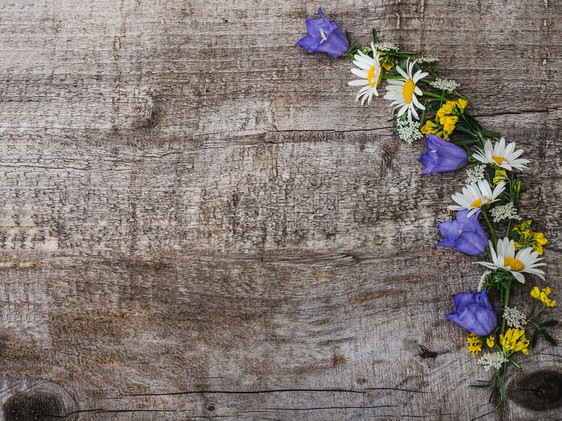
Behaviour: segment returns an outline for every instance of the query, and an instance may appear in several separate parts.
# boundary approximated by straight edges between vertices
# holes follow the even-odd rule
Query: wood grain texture
[[[354,103],[354,89],[348,87],[350,62],[307,53],[293,45],[305,32],[304,19],[316,16],[316,5],[292,0],[280,2],[193,0],[17,1],[0,3],[0,253],[0,402],[3,419],[150,420],[223,419],[560,420],[562,351],[542,343],[509,376],[509,415],[493,409],[486,391],[468,388],[469,383],[489,377],[466,350],[465,332],[442,316],[453,309],[451,294],[474,289],[482,270],[460,253],[432,246],[440,239],[437,224],[449,219],[450,195],[464,185],[464,172],[420,178],[423,144],[405,145],[392,133],[391,110],[382,98],[363,108]],[[521,178],[527,187],[521,206],[550,240],[545,252],[548,284],[557,295],[561,289],[562,185],[560,137],[562,93],[561,3],[548,0],[453,2],[442,0],[363,2],[347,0],[323,3],[324,13],[365,44],[374,25],[382,39],[440,58],[439,74],[457,80],[483,124],[521,146],[533,163]],[[561,319],[559,306],[551,314]]]

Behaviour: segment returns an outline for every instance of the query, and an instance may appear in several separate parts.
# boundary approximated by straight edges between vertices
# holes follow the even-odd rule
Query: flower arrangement
[[[554,346],[558,344],[546,330],[558,324],[556,320],[538,321],[544,310],[556,306],[549,287],[540,287],[530,283],[533,276],[544,280],[543,246],[548,241],[542,233],[531,231],[532,220],[518,214],[523,187],[518,175],[531,161],[521,157],[524,151],[509,143],[497,133],[486,129],[468,112],[470,102],[457,91],[459,86],[455,81],[440,78],[432,67],[439,59],[418,56],[418,52],[402,51],[390,42],[378,42],[376,29],[372,29],[373,39],[369,47],[361,47],[347,39],[335,23],[329,21],[319,8],[321,19],[307,20],[308,35],[296,43],[311,52],[323,52],[335,57],[350,57],[354,66],[350,72],[356,77],[347,84],[358,89],[355,100],[368,106],[379,93],[382,83],[386,82],[384,98],[390,101],[397,115],[388,121],[396,121],[395,131],[406,144],[425,137],[428,150],[419,159],[426,169],[420,175],[458,170],[466,166],[467,184],[461,191],[452,195],[448,210],[457,211],[456,219],[439,223],[439,229],[444,238],[436,246],[447,247],[481,259],[475,263],[487,267],[473,293],[464,292],[453,295],[456,311],[445,316],[470,332],[466,341],[470,353],[475,356],[481,353],[478,363],[494,373],[490,381],[478,381],[477,387],[488,387],[497,391],[497,406],[507,408],[505,392],[506,372],[511,365],[519,368],[520,354],[527,355],[541,337]],[[510,298],[517,287],[528,289],[529,304],[527,314],[510,304]]]

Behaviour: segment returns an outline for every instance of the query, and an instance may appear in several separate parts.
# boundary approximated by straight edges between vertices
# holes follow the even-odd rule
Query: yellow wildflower
[[[548,242],[543,233],[533,232],[530,227],[532,220],[527,220],[518,225],[515,226],[512,231],[516,233],[516,237],[517,241],[514,245],[516,250],[519,248],[527,246],[532,247],[536,250],[539,255],[543,255],[543,245]]]
[[[439,125],[429,120],[427,120],[424,125],[424,126],[421,127],[420,132],[424,134],[434,133],[434,131],[438,130],[439,126]]]
[[[385,70],[390,71],[394,66],[394,64],[390,61],[387,59],[385,59],[381,65]]]
[[[429,120],[427,120],[423,127],[420,129],[421,133],[426,134],[432,133],[440,137],[445,140],[449,140],[449,137],[447,133],[443,130],[443,126],[439,124],[433,122]]]
[[[449,140],[449,136],[454,130],[458,122],[459,118],[467,104],[467,101],[460,99],[456,101],[446,101],[437,112],[434,122],[428,120],[421,129],[422,134],[432,133],[446,140]]]
[[[500,183],[501,181],[505,181],[509,179],[508,178],[507,173],[505,169],[496,169],[494,178],[493,179],[494,186]]]
[[[471,333],[467,338],[466,342],[469,346],[469,352],[471,352],[473,356],[477,354],[481,351],[481,348],[484,342],[484,339],[473,333]]]
[[[533,298],[539,298],[540,295],[540,291],[538,287],[536,286],[532,289],[531,294]]]
[[[486,342],[489,348],[493,348],[494,346],[495,340],[495,336],[493,335],[487,338]]]
[[[523,352],[523,354],[528,355],[528,351],[529,341],[525,336],[525,331],[520,329],[511,328],[506,331],[505,335],[500,333],[500,343],[503,347],[504,353],[510,354],[514,352]]]
[[[467,105],[468,105],[468,101],[467,101],[463,99],[458,99],[456,104],[460,111],[462,112]]]
[[[532,297],[539,299],[547,306],[551,307],[555,307],[556,301],[549,298],[548,297],[551,293],[551,288],[547,287],[541,290],[539,290],[539,288],[535,286],[531,292]]]
[[[441,119],[441,123],[443,124],[443,128],[444,130],[447,134],[451,134],[453,132],[457,122],[458,122],[458,117],[456,116],[448,116],[450,117],[445,117]]]

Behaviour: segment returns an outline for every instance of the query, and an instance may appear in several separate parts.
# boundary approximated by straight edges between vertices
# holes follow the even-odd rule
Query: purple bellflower
[[[469,255],[479,255],[485,252],[488,243],[488,239],[484,231],[478,221],[478,217],[482,210],[477,210],[472,216],[466,216],[470,213],[470,209],[465,209],[457,212],[456,220],[444,222],[439,224],[439,228],[445,239],[437,243],[436,246],[449,247]]]
[[[485,290],[475,294],[463,293],[453,295],[456,308],[456,312],[446,315],[446,317],[460,325],[471,332],[479,336],[486,336],[492,333],[495,329],[497,325],[497,316],[490,303]]]
[[[323,14],[320,7],[318,12],[322,19],[306,19],[308,35],[299,40],[296,44],[308,50],[309,53],[318,51],[327,53],[335,57],[345,54],[349,49],[349,43],[346,37],[338,27],[335,22],[330,22]]]
[[[462,148],[447,141],[431,133],[426,135],[426,140],[428,148],[428,151],[419,159],[426,168],[421,175],[439,172],[453,171],[461,167],[467,162],[468,156],[467,152]]]

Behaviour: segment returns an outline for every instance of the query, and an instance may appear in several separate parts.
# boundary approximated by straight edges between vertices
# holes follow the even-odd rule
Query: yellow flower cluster
[[[495,175],[493,179],[493,184],[496,185],[500,183],[502,181],[507,181],[509,178],[505,169],[496,169],[495,171]]]
[[[550,307],[554,307],[557,301],[549,299],[548,297],[551,293],[551,288],[547,287],[539,291],[539,288],[535,286],[531,292],[532,297],[539,299],[546,305]]]
[[[528,246],[533,247],[537,251],[539,255],[543,255],[543,248],[542,246],[548,242],[543,233],[532,232],[530,228],[531,220],[527,220],[516,226],[512,230],[518,234],[517,240],[514,244],[516,250],[522,247]]]
[[[379,58],[379,62],[382,68],[383,68],[388,71],[390,71],[394,66],[394,65],[390,58],[386,53],[381,51],[382,52],[376,51],[380,54]],[[381,76],[382,78],[382,74],[381,72]]]
[[[511,328],[506,331],[505,335],[503,334],[500,335],[500,344],[502,345],[504,352],[509,354],[520,351],[524,353],[522,354],[528,355],[528,351],[529,341],[525,336],[525,331],[520,329]]]
[[[427,120],[423,127],[420,129],[421,133],[426,134],[432,133],[446,140],[449,140],[449,135],[453,132],[458,121],[458,116],[462,114],[468,103],[465,99],[459,99],[456,101],[447,101],[438,111],[435,118],[435,122]]]
[[[477,354],[481,351],[482,346],[484,342],[484,338],[481,337],[473,333],[471,333],[467,338],[466,342],[469,346],[469,352],[471,352],[473,356]]]

